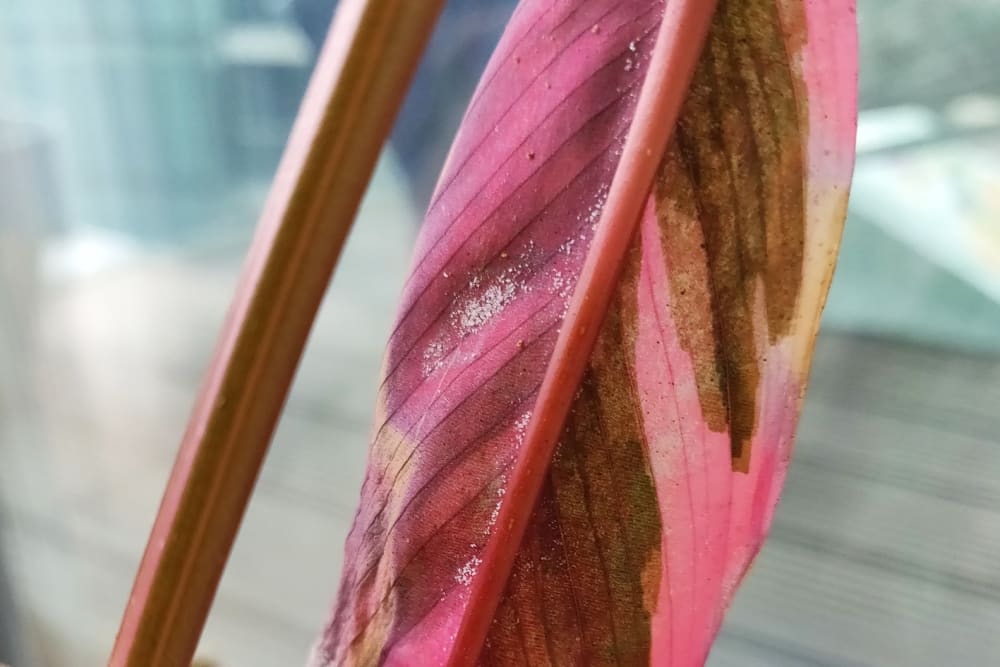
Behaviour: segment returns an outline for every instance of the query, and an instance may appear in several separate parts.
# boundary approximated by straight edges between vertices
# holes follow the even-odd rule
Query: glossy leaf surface
[[[766,534],[783,482],[820,311],[835,260],[853,161],[856,74],[853,2],[848,0],[723,0],[627,258],[626,266],[566,424],[538,503],[516,505],[532,518],[478,662],[495,665],[546,664],[701,665],[732,595]],[[520,502],[506,493],[549,359],[628,132],[664,4],[657,0],[523,1],[511,20],[465,117],[422,229],[396,327],[388,346],[367,478],[348,545],[339,598],[313,661],[317,664],[445,665],[463,616],[480,613],[469,591],[476,578],[495,576],[483,550],[504,504]]]

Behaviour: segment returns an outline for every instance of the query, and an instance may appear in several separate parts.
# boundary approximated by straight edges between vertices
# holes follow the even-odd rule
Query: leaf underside
[[[856,76],[854,0],[722,0],[677,126],[652,188],[616,292],[560,440],[531,519],[482,652],[466,661],[486,665],[702,665],[731,596],[765,536],[783,483],[819,315],[836,255],[853,160]],[[462,617],[478,612],[468,593],[474,578],[495,576],[482,554],[503,503],[518,503],[505,493],[553,346],[621,153],[664,6],[659,0],[521,0],[473,98],[428,211],[385,360],[369,466],[358,513],[347,544],[340,594],[314,657],[314,665],[445,665]]]

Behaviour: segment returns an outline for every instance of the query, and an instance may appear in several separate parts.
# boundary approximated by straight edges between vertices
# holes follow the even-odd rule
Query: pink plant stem
[[[381,149],[444,0],[348,0],[342,3],[320,56],[260,220],[236,294],[186,432],[135,581],[109,664],[115,667],[185,667],[191,663],[205,620],[317,311]]]

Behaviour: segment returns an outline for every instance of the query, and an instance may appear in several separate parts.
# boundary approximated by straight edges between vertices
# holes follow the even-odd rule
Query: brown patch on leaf
[[[661,529],[660,515],[636,392],[634,359],[639,248],[634,244],[616,299],[611,307],[552,464],[549,477],[519,553],[508,588],[495,619],[481,664],[571,665],[650,664],[651,622],[662,572],[660,552]]]
[[[662,243],[669,267],[672,306],[681,344],[692,356],[704,416],[710,429],[730,432],[734,470],[747,471],[758,411],[757,392],[761,371],[757,341],[774,342],[789,332],[802,279],[805,230],[803,118],[797,77],[790,62],[776,0],[722,0],[671,146],[663,162],[655,188]],[[803,28],[788,26],[793,34]],[[763,294],[764,303],[754,303]]]

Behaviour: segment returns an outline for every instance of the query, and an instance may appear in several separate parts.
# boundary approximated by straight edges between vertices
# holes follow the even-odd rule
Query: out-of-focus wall
[[[250,179],[269,180],[313,63],[311,49],[298,28],[277,8],[271,12],[251,1],[218,0],[138,3],[130,0],[39,0],[10,4],[0,16],[0,72],[5,85],[0,94],[0,119],[33,122],[54,154],[58,186],[72,214],[66,224],[116,229],[144,239],[164,240],[189,231],[218,212],[221,193]]]

